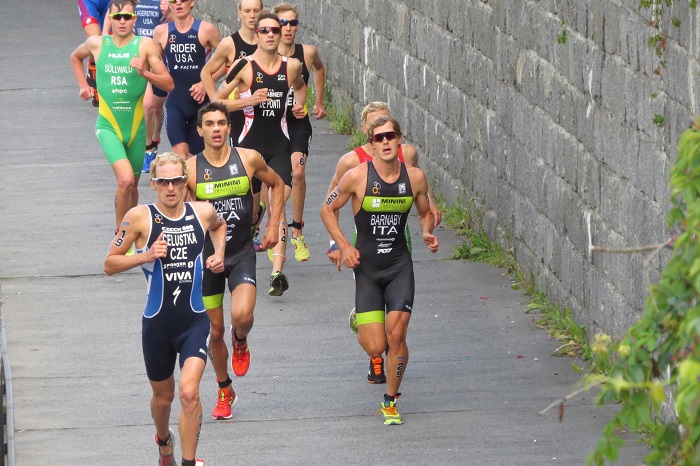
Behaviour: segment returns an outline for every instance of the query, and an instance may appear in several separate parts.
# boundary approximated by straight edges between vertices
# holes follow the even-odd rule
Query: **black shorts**
[[[291,149],[290,154],[301,152],[304,156],[308,156],[312,137],[312,128],[309,117],[308,115],[301,119],[292,118],[287,120],[288,124],[288,130],[290,137],[290,141]]]
[[[154,95],[162,98],[167,97],[168,93],[167,91],[163,90],[158,87],[154,85],[152,85],[152,90]]]
[[[264,157],[268,166],[278,174],[286,186],[292,186],[292,172],[291,153],[278,153],[268,158]],[[252,183],[252,191],[254,194],[259,192],[261,187],[262,182],[253,176]]]
[[[183,109],[175,103],[170,101],[172,97],[166,101],[165,108],[165,117],[166,133],[171,146],[183,143],[187,143],[189,147],[189,154],[198,154],[204,150],[204,142],[197,130],[197,115],[198,107],[190,105],[188,109]]]
[[[186,359],[197,356],[206,362],[207,358],[207,341],[210,330],[210,321],[208,316],[204,311],[195,316],[189,325],[181,332],[172,336],[165,335],[162,331],[162,321],[144,317],[142,321],[142,349],[147,375],[150,381],[158,382],[166,380],[173,374],[177,355],[180,354],[179,363],[181,370]]]
[[[204,301],[206,309],[212,309],[222,305],[227,280],[230,293],[239,285],[247,283],[256,286],[256,254],[251,240],[245,247],[237,251],[233,255],[225,257],[224,262],[224,272],[217,274],[205,268],[203,272],[202,291]]]
[[[406,255],[400,262],[380,271],[369,271],[359,267],[354,270],[356,288],[355,301],[356,313],[368,312],[382,310],[387,311],[399,311],[412,312],[415,290],[415,282],[413,264],[410,255]]]

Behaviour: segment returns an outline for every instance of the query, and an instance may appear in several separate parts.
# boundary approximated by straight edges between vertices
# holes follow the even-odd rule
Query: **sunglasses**
[[[279,22],[282,27],[283,27],[289,24],[290,26],[294,27],[299,25],[300,21],[297,19],[288,20],[284,19],[280,19]]]
[[[170,178],[151,178],[153,182],[160,186],[167,187],[171,182],[174,187],[180,186],[186,182],[188,176],[178,176]]]
[[[179,1],[177,0],[167,0],[169,1],[169,3],[175,4]],[[186,3],[187,0],[180,0],[180,3]]]
[[[265,27],[261,27],[257,28],[255,32],[259,34],[267,35],[271,32],[275,35],[281,34],[281,29],[280,27],[276,27],[264,26]]]
[[[134,13],[117,12],[119,13],[113,13],[109,15],[110,17],[111,18],[117,21],[121,21],[122,19],[126,21],[132,20],[138,16]]]
[[[375,142],[378,143],[383,142],[385,138],[388,141],[392,141],[397,138],[398,134],[394,131],[390,131],[386,132],[378,133],[374,135],[369,137],[370,140]]]

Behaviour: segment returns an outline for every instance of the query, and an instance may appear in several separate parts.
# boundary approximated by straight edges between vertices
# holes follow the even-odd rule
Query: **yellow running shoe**
[[[391,401],[383,401],[382,404],[381,411],[384,417],[384,425],[399,425],[403,423],[402,418],[396,407],[395,402]]]
[[[310,256],[310,252],[305,243],[305,238],[302,234],[297,238],[292,238],[292,242],[295,248],[295,256],[296,260],[300,262],[309,260]]]

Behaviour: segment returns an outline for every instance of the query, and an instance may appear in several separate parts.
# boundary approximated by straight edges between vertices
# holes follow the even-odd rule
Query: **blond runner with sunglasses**
[[[374,150],[374,159],[345,173],[327,199],[320,212],[324,224],[340,250],[340,256],[335,263],[339,271],[342,264],[355,270],[355,303],[357,315],[358,341],[371,359],[379,358],[387,350],[386,371],[387,389],[381,407],[385,425],[403,424],[403,420],[396,407],[401,382],[407,366],[409,357],[406,336],[413,307],[415,288],[413,265],[404,231],[411,206],[415,205],[420,219],[423,241],[434,254],[438,249],[438,239],[432,234],[434,222],[429,203],[427,181],[423,171],[398,161],[398,152],[401,142],[401,129],[398,122],[387,116],[380,116],[371,122],[367,130],[368,140]],[[352,201],[357,236],[354,247],[343,234],[338,221],[337,213],[348,201]]]
[[[148,296],[142,319],[142,345],[146,371],[152,390],[150,406],[156,430],[155,439],[159,449],[159,466],[175,466],[174,436],[169,427],[171,406],[175,393],[174,367],[178,356],[180,369],[179,394],[181,409],[179,420],[179,429],[183,466],[194,466],[202,416],[199,388],[207,359],[207,344],[210,322],[203,303],[201,280],[205,267],[215,273],[223,272],[226,228],[211,204],[202,202],[186,202],[188,173],[185,161],[170,151],[157,156],[150,167],[151,186],[156,192],[157,200],[154,204],[136,206],[124,216],[120,231],[111,245],[104,263],[105,274],[111,275],[140,266],[146,279]],[[213,245],[213,254],[204,257],[205,235],[208,231]],[[132,255],[126,254],[133,244],[138,252]]]
[[[366,143],[341,156],[337,163],[335,172],[328,190],[328,196],[334,190],[338,182],[346,172],[360,165],[373,159],[374,153],[372,143],[368,139]],[[361,114],[361,130],[365,134],[370,123],[376,118],[383,115],[391,116],[389,104],[379,101],[374,101],[366,105]],[[386,378],[384,370],[384,361],[382,357],[370,359],[367,379],[369,384],[382,384],[386,382]],[[405,143],[398,146],[398,160],[418,169],[418,155],[415,147]],[[434,202],[429,189],[428,194],[435,227],[439,225],[442,213]],[[340,255],[338,247],[332,239],[327,254],[330,262],[337,263]],[[356,315],[354,307],[349,316],[350,326],[353,332],[357,333]],[[409,252],[411,251],[410,234],[407,227],[405,231],[408,244]]]
[[[147,82],[169,91],[175,87],[173,81],[160,57],[158,49],[152,39],[133,35],[133,26],[136,19],[135,10],[135,0],[112,0],[109,9],[109,18],[113,35],[103,36],[91,36],[74,50],[70,57],[72,69],[80,89],[79,94],[83,100],[91,99],[93,92],[83,72],[85,58],[92,58],[98,67],[96,77],[100,91],[99,113],[95,128],[97,137],[108,161],[112,167],[117,183],[115,198],[116,227],[118,228],[125,213],[138,203],[138,182],[143,164],[146,140],[143,101]]]

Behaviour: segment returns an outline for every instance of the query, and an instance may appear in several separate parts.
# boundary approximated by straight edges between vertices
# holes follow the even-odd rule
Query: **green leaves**
[[[669,226],[678,228],[681,232],[675,240],[673,256],[664,269],[660,281],[651,287],[644,315],[619,342],[613,343],[605,352],[610,355],[611,366],[605,377],[598,400],[601,404],[615,400],[623,406],[608,424],[599,443],[588,459],[589,464],[603,465],[605,461],[617,458],[620,445],[615,431],[626,427],[633,431],[641,429],[653,432],[653,450],[646,459],[648,464],[668,464],[691,465],[700,464],[700,217],[700,119],[696,121],[678,140],[678,157],[670,172],[673,208],[668,215]],[[672,400],[678,415],[677,423],[661,426],[652,416],[652,412],[659,411],[662,403]],[[667,391],[673,395],[667,400]]]

